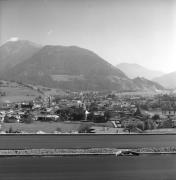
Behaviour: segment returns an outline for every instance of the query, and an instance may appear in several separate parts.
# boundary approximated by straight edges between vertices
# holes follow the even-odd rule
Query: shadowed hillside
[[[74,46],[51,46],[47,45],[40,49],[24,61],[18,63],[8,71],[2,74],[2,78],[8,80],[13,80],[20,81],[26,83],[30,83],[38,85],[42,85],[48,87],[65,89],[74,90],[106,90],[129,91],[144,90],[149,89],[149,90],[153,89],[154,83],[152,84],[152,88],[141,80],[141,85],[137,84],[127,77],[123,72],[106,61],[97,55],[93,52],[89,50]],[[157,84],[155,89],[160,88]]]

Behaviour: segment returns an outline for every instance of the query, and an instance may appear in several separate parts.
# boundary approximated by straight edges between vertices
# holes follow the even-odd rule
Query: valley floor
[[[97,129],[97,132],[103,133],[114,133],[118,130],[115,128],[113,128],[113,124],[110,122],[105,123],[101,123],[95,124],[97,123],[83,122],[78,121],[76,122],[39,122],[37,121],[30,124],[20,123],[2,123],[1,126],[1,132],[5,132],[9,131],[10,127],[13,131],[16,131],[24,133],[78,133],[78,131],[81,125],[85,124],[86,125],[90,125]]]
[[[93,130],[94,133],[99,134],[129,134],[129,132],[124,130],[123,128],[114,128],[112,123],[110,122],[104,123],[100,123],[82,122],[78,121],[74,122],[68,122],[35,122],[30,124],[20,123],[2,123],[1,126],[1,131],[0,133],[2,134],[9,131],[10,128],[11,130],[12,128],[13,132],[27,133],[41,134],[46,133],[55,133],[53,134],[62,133],[78,133],[80,127],[86,125],[90,125]],[[164,128],[162,129],[146,130],[139,134],[176,134],[176,128]],[[130,134],[138,134],[137,132],[130,132]]]

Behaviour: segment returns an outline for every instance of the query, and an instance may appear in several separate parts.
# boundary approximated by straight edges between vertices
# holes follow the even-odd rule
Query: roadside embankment
[[[162,147],[160,148],[149,148],[131,149],[126,149],[108,148],[99,148],[81,149],[28,149],[10,150],[0,150],[0,157],[7,156],[63,156],[90,155],[114,155],[118,152],[125,152],[130,151],[138,153],[142,155],[143,154],[176,154],[176,147]]]
[[[154,153],[157,154],[170,154],[168,153],[176,154],[176,147],[171,147],[173,146],[169,147],[165,147],[155,148],[157,147],[143,148],[135,149],[135,151],[142,154],[142,153],[145,154],[153,153],[154,155]]]
[[[118,149],[104,148],[92,148],[90,149],[29,149],[11,150],[0,150],[0,156],[56,156],[73,155],[113,155],[117,150]]]

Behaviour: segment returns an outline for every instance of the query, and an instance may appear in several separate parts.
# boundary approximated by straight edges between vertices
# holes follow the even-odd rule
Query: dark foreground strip
[[[50,135],[46,134],[40,135],[33,135],[29,134],[21,135],[13,134],[10,134],[6,135],[0,135],[0,149],[75,149],[98,148],[105,148],[130,149],[134,149],[154,147],[156,148],[165,147],[176,147],[176,135],[171,134],[163,135],[165,134],[159,135],[154,134],[146,135],[138,135],[134,134],[128,135],[106,134],[82,134],[80,135],[76,134],[72,135],[68,134],[54,134]]]

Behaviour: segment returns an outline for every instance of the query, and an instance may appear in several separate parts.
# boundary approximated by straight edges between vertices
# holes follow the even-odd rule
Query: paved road
[[[112,156],[87,156],[61,157],[57,157],[37,158],[39,157],[31,158],[24,157],[4,158],[0,158],[0,179],[3,180],[74,180],[113,180],[176,180],[176,155],[165,155],[161,156],[155,155],[151,156],[135,156],[131,157],[127,156],[116,157]]]
[[[15,149],[36,148],[84,148],[99,147],[130,148],[153,147],[160,147],[175,146],[176,148],[176,135],[48,135],[44,134],[46,135],[0,135],[0,149]]]

